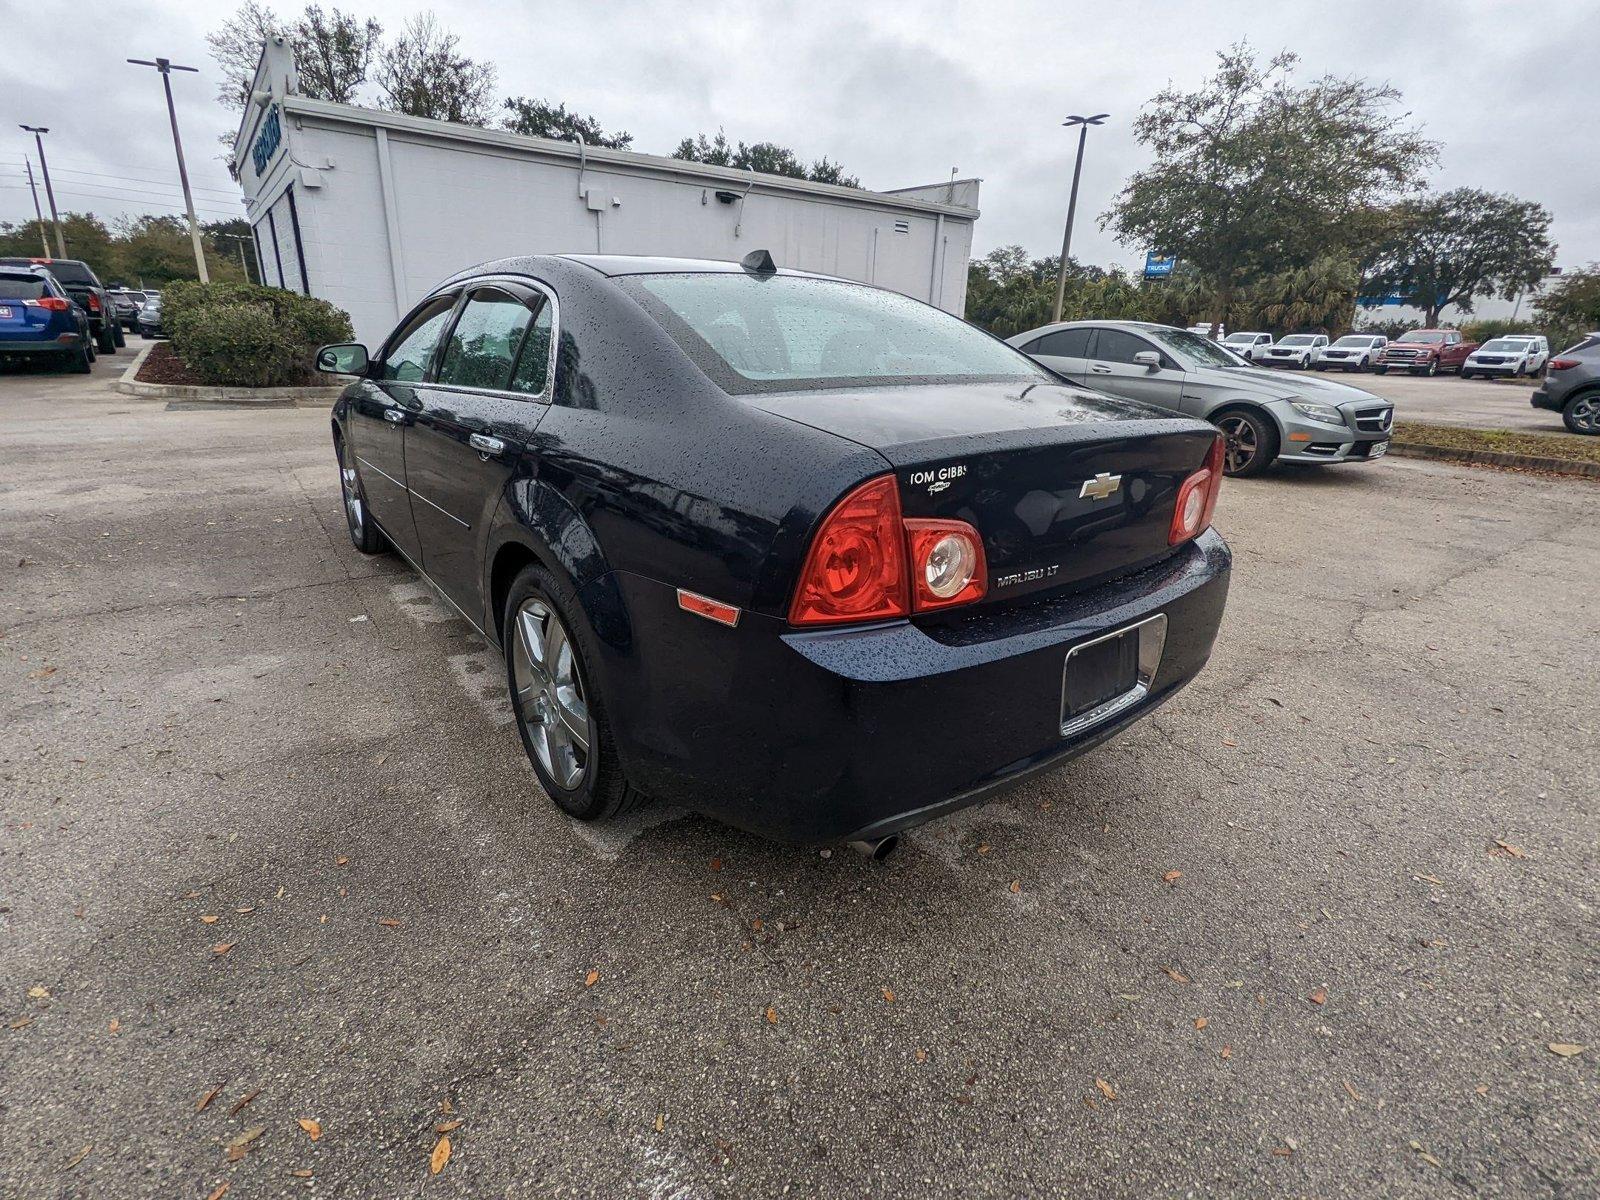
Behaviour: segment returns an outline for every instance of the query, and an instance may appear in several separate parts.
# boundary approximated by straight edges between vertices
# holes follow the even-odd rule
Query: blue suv
[[[44,356],[69,362],[74,371],[88,373],[96,357],[96,348],[87,315],[50,273],[26,268],[0,267],[0,358],[36,358]]]

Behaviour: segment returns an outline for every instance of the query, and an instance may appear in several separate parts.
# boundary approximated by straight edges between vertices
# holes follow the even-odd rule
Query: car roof
[[[737,273],[744,270],[740,262],[733,261],[680,257],[639,255],[561,254],[552,256],[584,265],[610,277],[647,274],[686,273]],[[777,274],[818,278],[835,278],[779,266]]]

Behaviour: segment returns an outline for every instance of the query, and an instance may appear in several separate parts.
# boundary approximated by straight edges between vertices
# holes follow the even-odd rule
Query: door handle
[[[396,408],[385,408],[383,411],[383,419],[395,423],[402,423],[405,419],[405,414]]]
[[[469,436],[469,444],[486,457],[499,456],[506,448],[506,443],[500,439],[482,434],[474,433]]]
[[[1112,373],[1111,368],[1103,365],[1093,364],[1090,369],[1093,373],[1102,374],[1108,374]]]

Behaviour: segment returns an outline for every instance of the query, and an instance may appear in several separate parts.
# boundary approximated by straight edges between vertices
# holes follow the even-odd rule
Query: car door
[[[1051,332],[1024,345],[1023,351],[1054,372],[1076,383],[1083,383],[1088,366],[1088,349],[1092,328],[1073,328]]]
[[[451,317],[459,293],[452,293],[427,299],[398,327],[367,376],[360,381],[349,407],[349,434],[367,505],[380,527],[400,551],[417,564],[421,563],[420,547],[406,478],[405,435],[421,406],[415,389],[431,369],[436,351]]]
[[[1117,395],[1174,410],[1181,410],[1184,374],[1173,359],[1149,341],[1123,329],[1099,328],[1094,331],[1085,381],[1088,385]],[[1133,361],[1135,354],[1151,350],[1160,356],[1161,365],[1153,368]]]
[[[547,409],[551,391],[550,353],[556,307],[553,294],[521,280],[476,281],[468,290],[443,343],[434,370],[416,389],[420,408],[406,434],[406,468],[423,567],[439,588],[477,624],[485,625],[482,563],[488,526],[507,482]]]

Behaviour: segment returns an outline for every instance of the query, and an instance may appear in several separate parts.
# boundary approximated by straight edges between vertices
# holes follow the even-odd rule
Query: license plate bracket
[[[1064,664],[1060,715],[1062,736],[1073,737],[1111,719],[1141,702],[1153,687],[1164,648],[1167,625],[1166,615],[1161,613],[1079,644],[1069,651]]]

